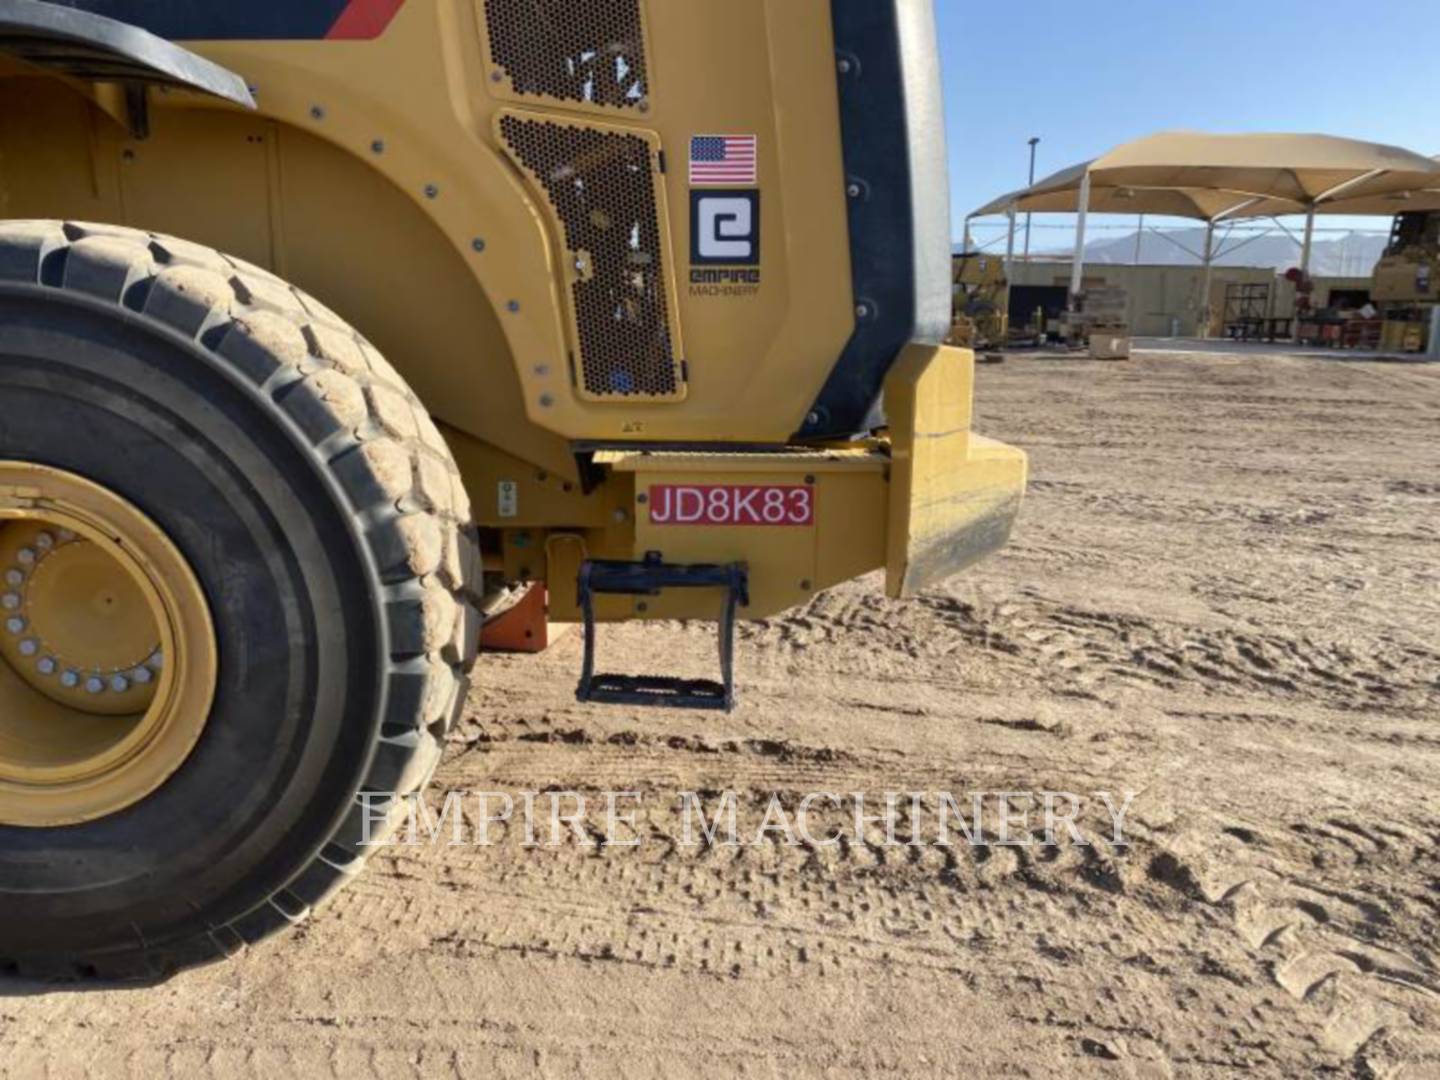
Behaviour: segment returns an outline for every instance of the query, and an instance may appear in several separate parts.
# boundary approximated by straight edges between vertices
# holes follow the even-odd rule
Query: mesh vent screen
[[[639,108],[648,96],[648,71],[639,0],[485,0],[485,14],[493,63],[509,76],[514,92],[523,96],[538,96],[615,108]]]
[[[658,210],[650,144],[640,137],[505,115],[501,122],[502,136],[513,154],[544,188],[564,228],[567,247],[583,273],[571,288],[581,351],[581,380],[584,390],[594,396],[671,397],[682,391],[671,330],[663,235]]]

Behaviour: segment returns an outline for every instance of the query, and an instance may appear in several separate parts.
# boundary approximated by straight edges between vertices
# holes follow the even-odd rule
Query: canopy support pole
[[[1317,205],[1312,203],[1308,208],[1302,246],[1300,270],[1307,279],[1310,274],[1310,269],[1313,247],[1313,242]]]
[[[1142,253],[1142,245],[1145,227],[1145,216],[1142,212],[1138,217],[1134,258],[1133,265],[1137,266],[1140,265]]]
[[[1269,218],[1275,227],[1293,242],[1298,244],[1301,242],[1296,236],[1293,231],[1289,228],[1277,217],[1273,215]]]
[[[1080,185],[1075,245],[1069,294],[1069,310],[1075,311],[1078,297],[1083,287],[1083,278],[1085,239],[1091,192],[1091,175],[1087,170]]]
[[[1152,234],[1176,247],[1184,252],[1193,259],[1203,261],[1203,254],[1194,250],[1187,245],[1173,238],[1169,233],[1150,226],[1147,230]]]
[[[1211,219],[1207,223],[1203,261],[1203,268],[1201,292],[1199,338],[1209,338],[1212,320],[1211,297],[1213,276],[1215,220]]]
[[[1012,278],[1016,235],[1017,214],[1013,203],[1008,211],[1008,228],[1007,247],[1005,261],[1005,268],[1007,279]]]

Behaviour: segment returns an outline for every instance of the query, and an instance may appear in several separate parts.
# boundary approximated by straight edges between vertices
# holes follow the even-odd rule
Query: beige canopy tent
[[[1251,198],[1237,196],[1229,192],[1197,188],[1137,188],[1129,186],[1092,183],[1088,208],[1088,213],[1145,214],[1192,218],[1202,220],[1221,219],[1240,202],[1249,202]],[[1023,189],[1000,197],[970,215],[976,217],[1008,213],[1012,205],[1017,213],[1076,213],[1079,208],[1079,183],[1072,187],[1042,192],[1031,189]]]
[[[1071,293],[1080,292],[1086,224],[1089,213],[1151,214],[1194,218],[1208,223],[1204,260],[1208,278],[1213,263],[1215,226],[1226,220],[1306,214],[1301,266],[1308,273],[1317,213],[1396,213],[1400,210],[1376,207],[1426,208],[1424,200],[1440,191],[1440,161],[1397,147],[1325,135],[1263,134],[1215,134],[1175,132],[1149,136],[1119,147],[1098,158],[1055,173],[1028,188],[1003,196],[971,214],[968,219],[1002,212],[1010,217],[1009,258],[1013,258],[1014,220],[1019,212],[1070,212],[1078,215]],[[1406,196],[1417,204],[1404,207]]]
[[[1336,215],[1369,216],[1391,216],[1408,212],[1440,212],[1440,187],[1426,189],[1410,190],[1383,195],[1365,196],[1353,199],[1343,198],[1327,203],[1317,208],[1318,213]]]
[[[1440,174],[1416,176],[1414,184],[1401,184],[1409,173],[1394,173],[1381,185],[1360,185],[1315,205],[1317,214],[1359,216],[1392,216],[1407,212],[1440,212]],[[1248,217],[1283,213],[1260,205],[1254,212],[1241,215]],[[1440,169],[1440,156],[1428,159]]]
[[[1215,230],[1217,225],[1258,205],[1254,198],[1227,191],[1201,188],[1155,188],[1091,183],[1083,211],[1081,207],[1083,180],[1044,191],[1038,190],[1040,185],[1005,195],[969,215],[966,221],[967,237],[970,219],[1000,213],[1007,214],[1008,222],[1006,264],[1013,262],[1017,213],[1079,213],[1070,292],[1078,294],[1083,278],[1083,253],[1088,216],[1095,213],[1135,215],[1145,215],[1191,218],[1205,222],[1207,226],[1203,253],[1196,253],[1205,269],[1204,291],[1207,296],[1215,256]],[[1274,200],[1266,200],[1267,205],[1277,206],[1271,214],[1303,212],[1298,204],[1279,209]],[[1040,184],[1054,182],[1061,173]]]

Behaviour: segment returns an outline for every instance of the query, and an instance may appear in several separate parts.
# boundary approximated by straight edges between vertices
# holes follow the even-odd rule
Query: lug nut
[[[72,670],[68,670],[63,672],[60,678],[61,685],[68,689],[73,689],[77,687],[80,681],[78,673]]]
[[[97,676],[91,676],[85,680],[84,687],[85,691],[90,694],[95,695],[103,693],[105,689],[105,684],[103,680]]]
[[[6,571],[4,580],[7,585],[13,587],[20,587],[25,582],[25,574],[16,568]]]
[[[27,547],[20,550],[16,556],[16,561],[23,567],[32,566],[36,561],[36,554],[34,550]]]
[[[41,532],[35,539],[35,546],[41,551],[47,551],[54,547],[55,543],[54,537],[49,532]]]
[[[33,657],[37,655],[39,651],[39,644],[34,638],[27,638],[20,642],[18,648],[21,655],[25,657]]]
[[[119,693],[126,693],[130,688],[130,682],[126,676],[117,674],[111,678],[109,685],[112,692]]]
[[[8,632],[13,635],[18,635],[24,632],[26,628],[26,621],[20,617],[12,617],[7,620],[5,625]]]
[[[5,593],[0,598],[0,608],[9,611],[15,611],[19,609],[21,604],[21,597],[15,593]]]
[[[46,657],[38,661],[36,667],[40,674],[46,676],[51,676],[55,674],[58,666],[54,658]]]
[[[147,667],[140,667],[131,672],[130,677],[135,684],[140,685],[145,685],[150,683],[153,678],[153,672]]]

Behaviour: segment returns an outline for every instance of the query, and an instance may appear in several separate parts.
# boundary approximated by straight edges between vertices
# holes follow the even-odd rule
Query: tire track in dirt
[[[1031,674],[1093,694],[1105,683],[1150,685],[1165,690],[1222,694],[1251,693],[1322,700],[1335,708],[1364,710],[1381,704],[1392,710],[1420,709],[1440,703],[1440,653],[1412,643],[1378,642],[1364,656],[1348,643],[1219,628],[1165,623],[1135,615],[1092,609],[1049,600],[1026,588],[1000,602],[944,595],[926,596],[905,607],[868,594],[827,594],[797,612],[761,624],[746,635],[747,645],[771,655],[841,647],[849,640],[860,670],[883,670],[885,654],[934,663],[971,648],[999,655]]]
[[[408,897],[403,912],[374,906],[392,888],[382,880],[358,887],[347,922],[377,913],[425,939],[425,951],[472,960],[504,954],[656,971],[677,970],[722,980],[762,978],[876,978],[898,969],[956,980],[970,991],[1014,998],[1032,1021],[1100,1034],[1139,1059],[1161,1044],[1161,1034],[1132,1010],[1059,1005],[1034,1016],[1028,1003],[1054,992],[1058,964],[1077,1002],[1091,1000],[1080,959],[1106,938],[1117,943],[1112,960],[1157,979],[1181,970],[1224,987],[1207,993],[1243,998],[1265,974],[1239,936],[1227,947],[1214,941],[1211,920],[1154,868],[1164,851],[1147,839],[1130,848],[968,848],[895,854],[876,843],[824,851],[771,847],[737,852],[683,849],[665,841],[678,831],[661,789],[651,790],[661,803],[641,824],[653,842],[635,853],[578,842],[536,853],[523,851],[514,832],[484,851],[385,853],[378,861]],[[615,743],[648,756],[697,755],[705,762],[674,770],[746,793],[739,812],[742,831],[757,827],[770,792],[820,783],[839,790],[874,779],[887,767],[860,754],[831,755],[825,748],[651,738],[630,733],[603,738],[571,730],[554,740],[529,732],[524,741],[492,740],[485,755],[466,755],[445,781],[451,786],[478,771],[507,785],[543,787],[578,776],[608,780],[617,764],[606,756]],[[1225,1067],[1265,1063],[1258,1037],[1253,1048],[1237,1040]],[[1168,1035],[1198,1061],[1209,1060],[1199,1028]],[[455,904],[463,899],[475,905],[477,929],[456,930]],[[554,752],[586,758],[555,769]],[[645,771],[670,772],[659,763],[654,770],[623,769],[622,781]],[[1090,821],[1086,833],[1099,839],[1101,823]],[[1259,1006],[1266,1023],[1286,1023]],[[531,756],[534,746],[548,747],[547,757]],[[1014,777],[1018,789],[1037,780]]]
[[[1251,826],[1235,821],[1194,828],[1171,845],[1160,859],[1161,876],[1174,887],[1224,911],[1251,953],[1264,959],[1274,983],[1311,1015],[1320,1048],[1350,1064],[1356,1076],[1428,1078],[1440,1068],[1440,969],[1431,953],[1388,944],[1389,931],[1405,909],[1433,922],[1440,906],[1434,897],[1437,834],[1400,821],[1362,821],[1336,815],[1318,823],[1294,823],[1281,835],[1273,822]]]

